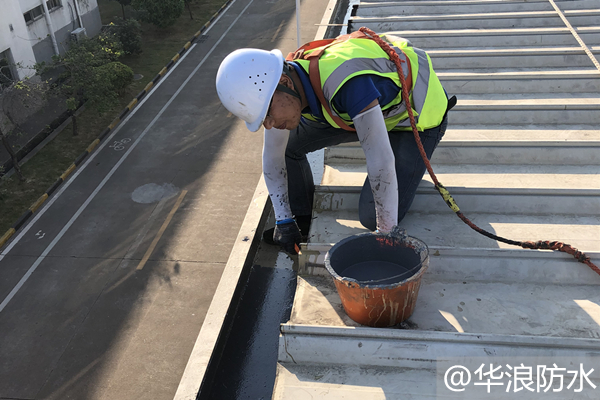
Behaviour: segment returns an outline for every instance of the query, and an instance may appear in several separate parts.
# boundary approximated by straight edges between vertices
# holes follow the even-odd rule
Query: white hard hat
[[[265,118],[273,95],[276,89],[282,74],[284,59],[281,52],[276,49],[269,51],[254,49],[239,49],[228,55],[222,62],[216,75],[216,85],[218,96],[225,107],[232,113],[246,122],[248,129],[253,132],[259,129]]]

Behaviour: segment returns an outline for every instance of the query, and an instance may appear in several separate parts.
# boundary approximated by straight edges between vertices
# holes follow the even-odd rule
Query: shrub
[[[102,53],[103,62],[110,61],[115,61],[124,54],[123,46],[119,38],[116,33],[109,30],[103,32],[96,38],[88,39],[83,41],[89,51],[93,53]],[[81,42],[76,44],[80,45]],[[73,48],[72,44],[71,48]]]
[[[141,24],[136,20],[131,18],[125,20],[121,18],[117,17],[114,22],[109,25],[108,32],[114,33],[116,37],[121,42],[124,54],[138,54],[142,52],[141,42],[142,44]]]
[[[61,97],[66,99],[66,105],[72,116],[73,128],[73,134],[77,136],[77,120],[74,112],[82,101],[86,101],[86,106],[103,113],[109,110],[118,103],[118,92],[124,88],[133,79],[133,73],[130,68],[116,61],[123,52],[121,44],[114,33],[104,31],[99,37],[87,39],[72,43],[68,51],[59,56],[54,56],[51,64],[35,66],[37,71],[49,70],[62,72],[59,81],[54,83],[52,91]]]
[[[122,92],[133,80],[133,76],[134,74],[131,68],[124,64],[120,62],[112,62],[107,64],[97,67],[98,73],[111,83],[109,84],[115,92]]]

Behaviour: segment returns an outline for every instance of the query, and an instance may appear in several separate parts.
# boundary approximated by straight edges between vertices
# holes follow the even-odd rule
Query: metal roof
[[[408,322],[391,329],[361,327],[346,316],[331,280],[323,266],[324,255],[331,246],[346,236],[367,231],[358,221],[357,203],[366,174],[363,151],[358,144],[326,149],[323,180],[317,188],[309,241],[302,249],[297,290],[291,320],[282,326],[275,399],[334,398],[435,398],[439,382],[439,361],[461,356],[485,359],[521,356],[533,363],[547,362],[551,357],[572,362],[600,355],[600,276],[564,253],[517,249],[481,236],[462,223],[444,203],[426,174],[408,216],[400,223],[411,235],[426,241],[431,252],[430,267],[423,279],[415,312]],[[434,68],[449,94],[458,96],[458,104],[449,114],[449,128],[432,159],[433,168],[467,217],[484,229],[514,240],[556,240],[566,242],[587,253],[598,264],[600,259],[600,70],[576,37],[582,41],[592,55],[600,56],[600,0],[555,1],[571,28],[561,17],[551,1],[497,0],[412,1],[368,1],[355,5],[347,25],[350,32],[364,26],[378,32],[393,32],[430,53]]]

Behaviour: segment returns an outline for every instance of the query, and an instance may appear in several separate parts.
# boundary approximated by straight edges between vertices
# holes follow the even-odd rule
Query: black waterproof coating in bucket
[[[352,280],[367,285],[393,285],[411,277],[420,269],[422,261],[420,253],[415,250],[414,246],[401,245],[393,241],[381,240],[383,236],[371,234],[353,236],[345,239],[334,246],[329,252],[329,266],[340,277]]]
[[[418,268],[414,268],[410,269],[396,262],[390,261],[362,261],[351,264],[357,258],[350,255],[346,255],[344,260],[338,260],[342,267],[338,273],[341,277],[352,279],[360,283],[368,284],[387,285],[394,284],[408,278],[416,273]],[[403,263],[410,265],[418,265],[420,261],[413,252],[406,251],[404,255],[400,257]],[[348,267],[343,268],[344,264]]]
[[[429,264],[428,249],[425,243],[416,238],[407,236],[405,231],[398,229],[389,234],[362,234],[349,237],[339,242],[330,249],[325,258],[325,266],[332,276],[346,313],[355,321],[368,326],[392,326],[409,318],[414,309],[422,276],[425,272]]]

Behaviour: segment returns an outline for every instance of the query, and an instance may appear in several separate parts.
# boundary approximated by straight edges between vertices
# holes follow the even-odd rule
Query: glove
[[[290,220],[292,221],[280,224],[276,224],[273,235],[273,240],[275,243],[280,245],[282,249],[291,254],[294,255],[298,254],[299,245],[301,241],[301,234],[298,226],[295,220]]]
[[[389,233],[390,236],[395,238],[399,240],[406,241],[408,238],[407,231],[399,226],[400,225],[394,225]]]
[[[406,240],[408,236],[406,230],[402,228],[398,225],[394,225],[391,229],[390,231],[381,231],[380,229],[376,229],[373,233],[381,235],[385,235],[399,239],[404,240]]]

